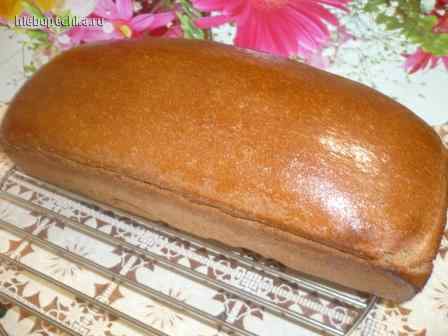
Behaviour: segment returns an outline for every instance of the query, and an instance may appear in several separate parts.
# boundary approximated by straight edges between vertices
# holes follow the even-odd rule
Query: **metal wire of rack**
[[[291,274],[281,267],[242,251],[237,251],[195,238],[159,223],[148,221],[84,198],[30,177],[13,168],[5,177],[1,186],[0,202],[32,214],[38,220],[32,225],[28,226],[4,218],[0,220],[0,229],[19,238],[24,242],[68,261],[107,279],[116,286],[138,294],[229,335],[257,336],[257,332],[238,322],[229,312],[217,315],[196,301],[187,302],[176,298],[145,282],[128,276],[124,273],[101,264],[97,260],[78,254],[63,247],[43,233],[55,226],[81,234],[103,246],[119,251],[126,260],[149,260],[162,270],[176,275],[178,279],[187,281],[200,290],[209,290],[231,298],[236,302],[255,307],[276,321],[284,321],[312,334],[319,334],[341,336],[350,334],[356,329],[375,303],[376,297],[341,288],[303,275]],[[144,334],[164,336],[168,334],[146,322],[114,307],[105,300],[86,294],[81,290],[65,283],[56,277],[40,271],[33,265],[28,265],[17,256],[1,254],[0,260],[17,268],[22,272],[47,282],[74,297],[79,298],[108,313]],[[70,335],[84,335],[73,330],[73,326],[62,323],[36,309],[7,289],[0,287],[0,297],[12,302]],[[195,268],[180,262],[187,257],[205,265]],[[225,275],[227,271],[256,281],[235,281],[234,277]],[[114,225],[114,230],[107,232],[93,222]],[[262,284],[271,284],[264,291],[254,290],[254,284],[258,280],[256,287],[261,289]],[[296,305],[285,305],[292,297]],[[220,276],[216,276],[217,269],[221,272]],[[210,268],[216,273],[210,275]],[[89,222],[85,218],[95,219]]]

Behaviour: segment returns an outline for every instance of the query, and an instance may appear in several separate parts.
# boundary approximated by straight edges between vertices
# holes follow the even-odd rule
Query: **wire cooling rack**
[[[0,300],[9,302],[21,311],[35,316],[43,324],[68,335],[94,336],[99,329],[99,322],[108,327],[114,325],[125,335],[188,335],[195,329],[194,335],[328,335],[341,336],[351,334],[374,305],[376,297],[341,288],[310,277],[290,273],[282,266],[246,251],[227,248],[216,243],[197,239],[162,224],[149,221],[97,203],[25,175],[12,168],[3,178],[0,190],[0,234],[3,238],[0,257]],[[190,333],[176,327],[176,319],[187,323],[182,324]]]

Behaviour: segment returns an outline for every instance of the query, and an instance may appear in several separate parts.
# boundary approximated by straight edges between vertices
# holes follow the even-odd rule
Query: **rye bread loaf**
[[[12,102],[2,125],[1,141],[7,152],[20,169],[35,177],[147,218],[160,221],[200,237],[213,239],[232,246],[243,247],[277,260],[291,268],[350,287],[400,301],[411,298],[428,280],[444,227],[447,203],[447,154],[440,140],[433,130],[409,110],[383,95],[358,83],[291,61],[203,41],[146,38],[84,46],[65,52],[40,70],[23,87]]]

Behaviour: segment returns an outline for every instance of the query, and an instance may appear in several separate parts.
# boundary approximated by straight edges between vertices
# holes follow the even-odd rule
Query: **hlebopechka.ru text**
[[[104,24],[104,19],[102,18],[78,17],[74,16],[58,17],[43,17],[41,18],[33,16],[19,16],[15,18],[15,25],[16,27],[37,29],[42,28],[57,28],[80,27],[102,27]]]

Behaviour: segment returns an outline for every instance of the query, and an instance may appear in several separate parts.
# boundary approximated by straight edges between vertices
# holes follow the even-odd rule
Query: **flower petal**
[[[315,53],[310,55],[305,59],[306,63],[317,68],[323,69],[327,68],[330,64],[328,57],[324,56],[321,51],[319,51]]]
[[[295,34],[297,35],[299,44],[300,44],[307,49],[314,52],[321,47],[323,43],[328,39],[329,33],[325,25],[324,25],[318,20],[314,20],[298,12],[294,14],[289,15],[284,19],[289,21],[289,27],[295,27],[299,32]]]
[[[256,30],[255,32],[256,27],[254,24],[254,15],[248,15],[247,13],[243,13],[241,16],[237,17],[237,31],[236,36],[234,40],[234,44],[239,47],[246,48],[254,48],[255,46]],[[247,7],[245,12],[248,11]],[[245,18],[244,20],[241,18]]]
[[[199,28],[203,29],[207,29],[220,26],[230,21],[231,17],[227,15],[218,15],[214,16],[208,16],[200,18],[195,21],[196,26]]]
[[[438,17],[438,21],[436,25],[432,29],[434,33],[448,33],[448,12],[443,15],[444,16]]]
[[[193,0],[193,4],[200,10],[209,12],[218,11],[221,15],[198,19],[198,25],[202,28],[213,27],[229,21],[236,22],[237,32],[234,42],[236,46],[264,51],[283,56],[299,54],[303,57],[307,55],[313,55],[321,50],[324,45],[329,41],[330,34],[327,24],[339,26],[338,18],[324,6],[347,10],[347,3],[351,0],[289,0],[274,6],[264,6],[253,1],[241,0]],[[314,56],[316,63],[325,64],[324,60],[319,56]],[[268,4],[269,0],[256,0]]]
[[[291,53],[289,48],[288,39],[290,34],[286,34],[282,33],[279,29],[282,25],[268,24],[264,24],[263,30],[264,30],[263,34],[263,38],[265,41],[265,51],[284,57],[288,57]]]
[[[318,0],[313,2],[317,3],[315,4],[325,4],[345,11],[349,11],[346,5],[351,1],[349,0]]]
[[[116,2],[116,6],[119,18],[126,21],[131,19],[133,15],[133,7],[132,0],[115,0]]]
[[[124,35],[114,30],[113,32],[109,33],[103,32],[103,31],[99,29],[97,30],[87,30],[84,35],[82,40],[84,41],[82,42],[91,42],[107,40],[122,39],[124,38]]]
[[[338,18],[322,6],[318,4],[310,3],[305,6],[294,6],[298,11],[307,16],[314,18],[314,21],[319,21],[324,20],[329,23],[335,26],[339,25],[338,24]]]
[[[415,53],[408,56],[405,63],[405,68],[411,75],[419,70],[421,70],[425,69],[429,62],[431,58],[431,54],[424,52],[420,47]]]
[[[279,51],[278,51],[270,33],[267,29],[268,22],[266,22],[266,16],[265,18],[262,12],[257,15],[252,15],[251,20],[251,27],[250,29],[251,33],[250,38],[250,44],[251,44],[250,48],[264,52],[269,53],[275,54],[279,54]]]
[[[443,55],[442,60],[447,71],[448,69],[448,56],[444,56]]]
[[[98,41],[115,39],[119,39],[124,36],[117,31],[116,31],[114,27],[110,21],[106,21],[104,26],[100,27],[76,27],[70,30],[68,33],[74,43],[78,44],[81,42],[93,42]],[[110,31],[105,28],[107,27],[111,27]]]
[[[211,12],[212,11],[222,11],[226,6],[226,2],[227,4],[228,0],[193,0],[192,2],[195,8],[196,8],[201,11]]]
[[[180,26],[181,25],[175,25],[171,27],[167,30],[167,31],[164,36],[167,37],[174,38],[178,38],[183,36],[183,32]]]
[[[432,56],[430,59],[430,69],[432,69],[436,67],[438,65],[440,58],[435,56]]]
[[[150,27],[154,20],[154,15],[152,14],[141,14],[143,15],[138,15],[131,19],[129,25],[132,30],[137,32],[141,32],[146,30]]]
[[[61,13],[68,10],[72,16],[86,17],[92,13],[95,9],[96,5],[96,1],[94,0],[65,0],[61,5],[54,10],[52,11],[56,13],[56,14]]]
[[[94,13],[95,14],[100,17],[113,20],[118,18],[118,14],[117,9],[114,2],[111,0],[98,0]]]
[[[70,38],[72,44],[78,44],[82,41],[85,34],[85,31],[88,29],[83,29],[83,27],[73,27],[66,33]]]
[[[342,45],[350,40],[354,40],[356,39],[354,35],[349,32],[345,26],[339,26],[337,31],[338,33],[338,43]]]
[[[263,38],[265,41],[265,51],[284,57],[289,57],[290,55],[284,36],[277,34],[274,28],[275,24],[270,25],[264,25],[264,34]]]
[[[298,45],[297,32],[288,28],[286,25],[274,25],[274,26],[270,28],[275,31],[277,35],[277,36],[281,36],[282,41],[286,48],[288,53],[288,56],[297,55],[298,51]]]
[[[165,12],[154,14],[153,15],[154,19],[151,25],[150,29],[154,29],[167,26],[169,23],[173,21],[176,17],[175,13],[171,11],[167,11],[169,12]]]

